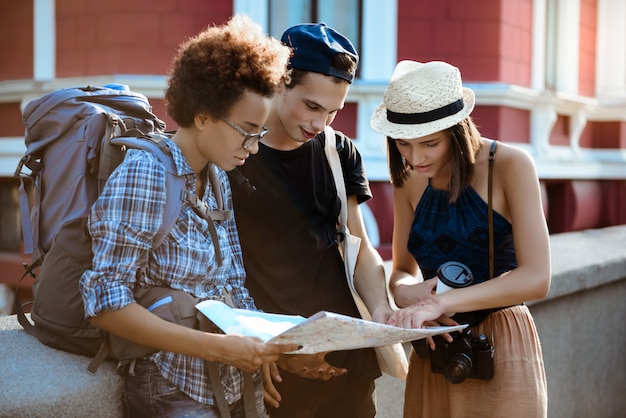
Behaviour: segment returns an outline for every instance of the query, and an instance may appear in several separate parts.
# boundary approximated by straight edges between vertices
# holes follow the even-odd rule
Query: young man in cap
[[[233,197],[247,275],[246,285],[259,308],[269,312],[297,314],[307,317],[322,310],[358,317],[358,312],[347,284],[343,263],[336,240],[336,224],[341,205],[324,149],[325,140],[336,142],[342,165],[348,199],[348,226],[352,234],[363,238],[356,271],[356,287],[376,321],[385,322],[392,312],[387,297],[382,259],[368,241],[359,205],[372,197],[359,154],[352,141],[339,132],[331,139],[325,139],[324,130],[343,107],[358,64],[358,55],[349,40],[324,24],[304,24],[291,27],[282,35],[282,41],[292,48],[290,81],[278,88],[267,123],[270,132],[260,140],[258,153],[244,166],[237,169],[251,182],[233,182]],[[272,368],[270,381],[266,375],[266,400],[271,417],[365,418],[375,416],[374,381],[380,374],[374,351],[370,348],[311,356],[299,355],[282,357],[278,363],[280,370]]]

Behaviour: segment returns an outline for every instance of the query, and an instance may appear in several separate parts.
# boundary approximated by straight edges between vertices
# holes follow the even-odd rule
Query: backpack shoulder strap
[[[131,134],[130,130],[126,135],[117,137],[111,139],[111,144],[117,146],[124,146],[128,148],[145,150],[156,156],[166,169],[166,199],[164,212],[162,222],[158,232],[153,241],[152,248],[157,248],[163,243],[169,232],[173,227],[181,212],[185,188],[185,179],[177,174],[176,166],[170,148],[160,135],[156,134],[146,135],[137,132],[137,136],[125,136]],[[88,372],[95,373],[108,356],[109,354],[104,343],[93,358],[88,366]],[[112,169],[106,165],[115,164],[111,159],[102,160],[99,169],[99,179],[106,178],[106,173]]]
[[[210,184],[216,199],[218,210],[213,210],[209,209],[208,205],[189,190],[184,190],[184,194],[183,199],[190,204],[193,210],[206,220],[212,240],[214,244],[216,259],[219,267],[223,262],[223,257],[221,252],[220,243],[215,224],[216,221],[224,221],[232,219],[233,215],[231,209],[226,209],[219,177],[219,168],[210,162],[207,168]]]
[[[163,216],[163,221],[158,233],[153,242],[153,248],[158,248],[163,242],[165,238],[174,225],[180,214],[185,193],[185,179],[178,174],[171,151],[169,147],[161,135],[155,134],[140,136],[122,136],[111,139],[111,144],[136,149],[140,149],[148,151],[155,155],[166,168],[166,195],[165,210]],[[101,172],[108,170],[102,163],[100,167]]]
[[[207,168],[209,181],[215,197],[218,209],[212,210],[200,199],[191,192],[185,189],[185,201],[191,204],[194,209],[205,219],[210,219],[214,221],[224,221],[232,218],[232,210],[226,209],[221,185],[219,169],[215,164],[209,163]]]
[[[24,250],[25,254],[33,254],[35,249],[35,241],[33,237],[33,230],[30,221],[31,204],[29,198],[33,185],[29,176],[23,174],[22,171],[23,166],[30,160],[30,157],[24,156],[20,161],[13,176],[19,180],[19,187],[18,191],[19,195],[20,210],[22,230]]]
[[[156,134],[151,134],[139,137],[127,136],[117,137],[111,140],[112,144],[125,146],[130,148],[141,149],[151,152],[165,165],[167,171],[166,186],[167,199],[162,224],[153,244],[153,248],[160,246],[180,215],[183,202],[189,204],[195,212],[207,220],[209,231],[215,247],[217,263],[221,266],[223,260],[216,228],[213,222],[230,220],[233,216],[232,211],[226,208],[220,183],[218,167],[213,164],[209,164],[208,169],[209,180],[217,202],[218,209],[212,210],[192,192],[186,189],[184,178],[178,175],[170,148],[164,140],[162,135]]]

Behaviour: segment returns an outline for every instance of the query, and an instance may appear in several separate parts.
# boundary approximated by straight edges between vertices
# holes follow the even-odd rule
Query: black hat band
[[[426,112],[406,114],[407,113],[398,113],[387,109],[387,120],[390,122],[400,124],[420,124],[432,122],[455,114],[462,110],[464,106],[463,99],[460,99],[455,102],[445,106]]]

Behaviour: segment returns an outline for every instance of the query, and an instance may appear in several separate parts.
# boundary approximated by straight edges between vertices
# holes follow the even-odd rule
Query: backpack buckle
[[[14,173],[14,177],[18,178],[24,175],[28,176],[28,174],[21,172],[24,166],[31,170],[30,176],[34,176],[36,174],[40,171],[42,165],[38,158],[32,155],[24,155],[20,160],[16,169]]]

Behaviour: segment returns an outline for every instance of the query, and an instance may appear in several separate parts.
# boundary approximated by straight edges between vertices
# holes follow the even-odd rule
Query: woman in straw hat
[[[481,136],[470,116],[474,103],[474,91],[463,87],[459,70],[448,63],[401,61],[396,67],[380,104],[371,118],[371,128],[387,137],[388,157],[394,192],[393,270],[389,287],[400,309],[390,319],[389,324],[405,327],[469,324],[470,336],[451,335],[414,342],[406,388],[404,417],[544,417],[547,413],[546,380],[540,344],[532,317],[524,302],[545,297],[550,287],[550,257],[549,236],[542,207],[538,177],[531,157],[522,150]],[[447,262],[461,262],[455,275],[473,279],[467,287],[454,288],[444,293],[436,291],[438,267]],[[492,200],[492,226],[494,257],[490,257],[489,199],[490,189]],[[488,338],[490,345],[479,351],[477,337],[483,335]],[[498,158],[493,160],[492,186],[489,181],[490,153]],[[419,271],[424,280],[416,279]]]

